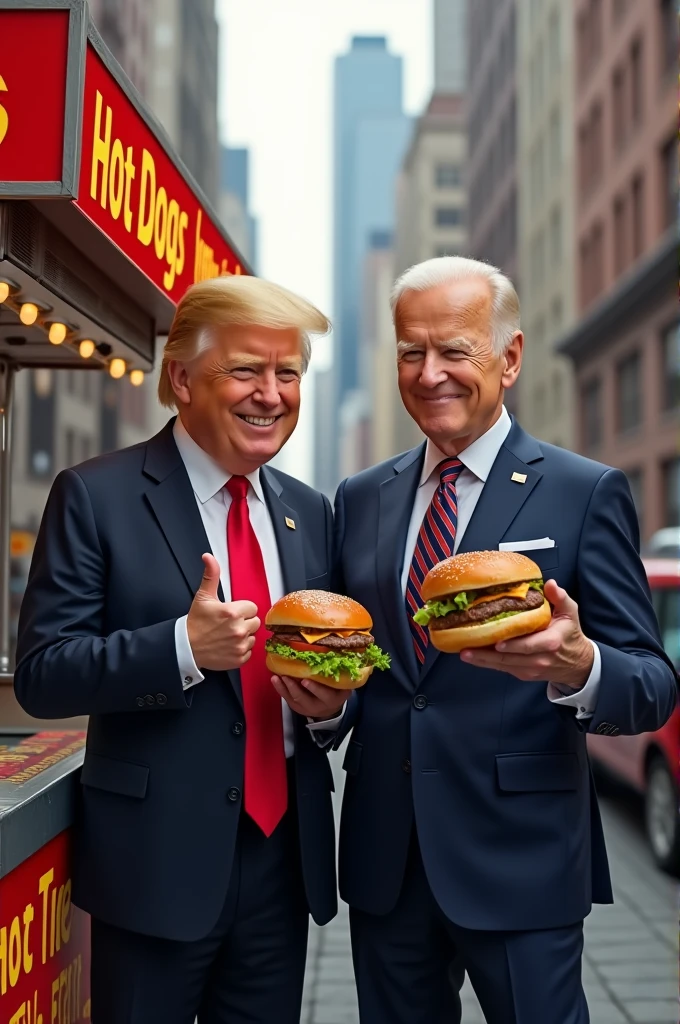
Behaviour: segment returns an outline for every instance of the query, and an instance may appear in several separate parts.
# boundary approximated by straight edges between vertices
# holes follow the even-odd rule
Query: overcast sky
[[[347,51],[353,34],[385,34],[390,51],[404,57],[404,96],[406,113],[419,114],[428,100],[432,85],[431,0],[217,0],[216,8],[220,27],[220,135],[231,146],[248,146],[251,154],[251,207],[259,222],[259,273],[305,295],[330,316],[332,312],[331,274],[332,216],[332,89],[334,56]],[[286,448],[285,468],[310,481],[312,381],[307,380],[303,390],[303,412],[298,429]],[[329,343],[318,343],[312,364],[327,365]]]

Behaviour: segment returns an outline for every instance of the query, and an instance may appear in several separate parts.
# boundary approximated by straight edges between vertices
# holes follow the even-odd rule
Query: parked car
[[[680,527],[667,527],[659,530],[652,536],[648,542],[645,554],[651,559],[662,558],[676,558],[680,557]]]
[[[680,708],[676,707],[671,719],[658,731],[639,735],[610,737],[589,734],[587,738],[590,756],[596,767],[600,766],[643,795],[646,833],[654,859],[663,870],[680,876]],[[680,667],[680,558],[656,558],[644,560],[665,649],[676,667]]]

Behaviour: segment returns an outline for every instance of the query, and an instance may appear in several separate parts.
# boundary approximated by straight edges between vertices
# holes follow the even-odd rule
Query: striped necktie
[[[424,663],[429,640],[428,631],[413,621],[413,616],[422,605],[421,588],[426,574],[435,564],[453,555],[458,518],[456,482],[464,466],[458,459],[452,458],[439,463],[440,482],[424,517],[417,540],[407,582],[406,595],[407,612],[417,658],[420,664]]]

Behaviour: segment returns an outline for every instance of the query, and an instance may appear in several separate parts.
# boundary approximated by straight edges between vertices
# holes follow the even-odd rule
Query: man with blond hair
[[[638,525],[625,474],[533,439],[507,414],[502,401],[520,373],[523,345],[516,289],[495,267],[459,257],[434,259],[405,272],[393,292],[399,390],[405,406],[426,437],[426,443],[342,483],[336,496],[337,588],[363,603],[373,615],[375,641],[392,654],[392,669],[372,678],[348,712],[339,740],[354,726],[344,762],[347,773],[340,844],[340,893],[349,904],[361,1024],[450,1024],[458,1012],[450,976],[465,967],[489,1024],[586,1024],[589,1018],[581,981],[583,921],[593,902],[611,902],[611,889],[599,813],[586,755],[586,733],[631,734],[658,729],[672,714],[676,696],[674,673],[662,647],[638,550]],[[424,603],[420,587],[431,566],[455,553],[500,549],[525,551],[541,570],[553,618],[544,631],[459,655],[439,653],[414,614]],[[511,595],[486,592],[495,616],[507,616],[536,605],[529,579]],[[480,606],[459,596],[433,612],[444,630],[476,621]]]
[[[265,665],[263,619],[269,607],[287,591],[329,587],[332,515],[328,499],[267,464],[284,445],[298,422],[301,380],[310,356],[310,335],[327,331],[329,322],[314,306],[279,286],[250,277],[224,277],[194,285],[179,303],[165,348],[159,386],[159,400],[179,415],[148,442],[65,471],[56,478],[45,511],[21,613],[15,686],[20,705],[37,718],[90,715],[74,867],[74,902],[92,915],[92,1017],[95,1024],[206,1024],[295,1024],[299,1021],[309,913],[322,925],[336,914],[332,778],[322,739],[341,709],[347,694],[324,686],[276,680],[277,693]]]

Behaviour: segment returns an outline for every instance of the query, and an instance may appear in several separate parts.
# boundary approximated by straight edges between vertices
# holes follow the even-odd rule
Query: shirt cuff
[[[550,701],[555,704],[573,707],[577,710],[576,719],[587,719],[592,717],[596,706],[601,676],[601,655],[599,647],[593,641],[589,641],[593,648],[594,659],[590,674],[583,688],[577,691],[551,683],[547,687],[547,695]]]
[[[175,626],[175,646],[178,665],[184,691],[201,682],[206,678],[200,671],[195,662],[188,635],[187,621],[188,615],[177,619]]]
[[[339,729],[345,714],[344,706],[340,714],[333,718],[328,720],[319,721],[308,719],[307,724],[307,728],[312,732],[318,732],[322,731],[331,732],[337,732]]]

